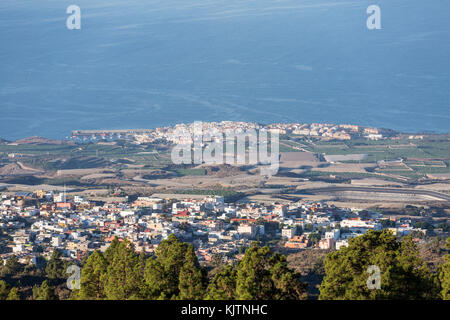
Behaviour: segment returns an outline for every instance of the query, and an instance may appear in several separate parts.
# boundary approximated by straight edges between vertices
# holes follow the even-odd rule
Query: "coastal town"
[[[264,125],[250,122],[234,121],[223,121],[219,122],[210,122],[202,123],[202,129],[207,132],[222,132],[231,131],[237,133],[241,133],[250,130],[259,130],[264,129],[270,132],[276,132],[280,134],[290,134],[304,136],[316,137],[326,141],[329,140],[349,140],[356,137],[360,137],[371,140],[377,140],[394,135],[393,131],[389,130],[345,124],[335,125],[337,124],[313,123],[277,123]],[[73,130],[69,139],[80,142],[87,141],[125,139],[131,140],[138,144],[149,143],[159,140],[165,140],[176,144],[185,143],[187,142],[181,139],[179,132],[185,130],[192,131],[194,124],[177,124],[177,125],[152,129],[109,130]],[[408,135],[408,139],[423,139],[422,135]]]
[[[208,264],[216,254],[229,261],[238,260],[244,249],[254,240],[277,245],[282,249],[292,252],[303,250],[323,250],[338,249],[348,245],[348,240],[372,230],[391,229],[397,236],[412,235],[418,243],[431,232],[435,235],[444,237],[448,235],[445,224],[433,225],[431,229],[418,226],[411,217],[398,218],[386,216],[376,212],[354,208],[339,208],[325,203],[300,201],[287,204],[273,203],[269,205],[258,203],[226,203],[221,195],[178,200],[169,198],[139,197],[125,202],[105,202],[91,201],[80,196],[68,198],[65,192],[55,193],[38,190],[32,193],[19,193],[12,195],[2,195],[0,202],[1,260],[6,261],[14,255],[23,263],[35,263],[38,256],[50,257],[55,248],[63,253],[66,259],[80,261],[95,250],[105,251],[114,238],[127,239],[133,244],[136,251],[152,255],[160,242],[173,233],[181,240],[193,244],[200,262]]]
[[[33,137],[12,141],[0,140],[0,259],[5,265],[12,257],[25,265],[37,265],[42,258],[48,260],[58,251],[66,261],[80,264],[95,251],[105,252],[114,239],[131,241],[135,252],[152,257],[160,244],[172,234],[182,241],[193,245],[198,261],[205,267],[220,263],[235,263],[241,259],[246,249],[255,241],[294,258],[298,254],[321,255],[348,246],[350,239],[366,234],[370,230],[390,230],[398,239],[409,235],[417,244],[427,244],[434,238],[445,239],[448,235],[450,161],[448,157],[449,135],[411,134],[355,125],[280,123],[262,125],[256,123],[223,121],[185,124],[152,129],[108,130],[75,130],[67,140],[55,140]],[[268,176],[261,173],[261,163],[234,163],[235,155],[231,163],[190,163],[174,164],[172,149],[178,145],[187,145],[189,149],[205,149],[228,133],[247,136],[256,131],[266,131],[279,137],[279,154],[276,160],[280,170]],[[201,145],[196,145],[199,128],[201,136]]]
[[[426,311],[436,311],[437,301],[450,300],[450,83],[449,6],[440,1],[397,0],[393,1],[251,0],[84,1],[77,2],[4,0],[0,5],[0,80],[0,307],[11,306],[11,314],[88,316],[106,318],[106,312],[134,314],[142,306],[142,314],[171,319],[279,319],[307,313],[327,317],[387,313],[385,308],[366,308],[361,314],[343,300],[419,301],[395,309],[401,317],[424,308],[422,302],[432,301]],[[343,302],[320,308],[335,300]]]

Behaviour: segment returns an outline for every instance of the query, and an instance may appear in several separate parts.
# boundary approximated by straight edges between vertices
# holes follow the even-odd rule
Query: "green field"
[[[206,170],[201,168],[196,169],[194,168],[192,169],[178,169],[174,171],[177,173],[181,176],[202,176],[206,175]]]
[[[360,138],[342,141],[324,141],[318,138],[282,134],[279,147],[279,152],[297,152],[304,150],[320,155],[338,155],[367,154],[366,159],[359,161],[341,161],[349,163],[367,163],[374,164],[378,161],[403,159],[406,166],[395,164],[385,167],[381,165],[376,171],[364,173],[340,172],[319,173],[310,171],[303,175],[310,177],[333,175],[345,178],[354,178],[375,177],[385,179],[391,179],[379,174],[397,175],[413,181],[423,178],[427,174],[450,173],[450,141],[447,135],[435,136],[422,140],[398,139],[400,140],[386,139],[373,141]],[[138,168],[142,170],[156,170],[160,169],[174,172],[179,176],[205,176],[205,169],[185,168],[172,168],[170,146],[154,143],[138,145],[124,141],[118,141],[113,144],[96,143],[76,144],[71,143],[39,145],[30,144],[16,145],[0,144],[0,166],[19,162],[24,166],[53,173],[58,170],[100,168],[109,168],[118,170]],[[38,182],[29,180],[32,183]]]

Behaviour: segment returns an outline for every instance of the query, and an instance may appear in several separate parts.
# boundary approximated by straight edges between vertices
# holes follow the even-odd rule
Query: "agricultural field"
[[[103,142],[77,143],[65,141],[32,144],[0,143],[0,182],[30,185],[41,184],[61,185],[65,184],[80,187],[101,187],[112,185],[161,186],[165,188],[189,185],[191,179],[195,185],[203,180],[205,185],[209,185],[207,177],[217,179],[217,183],[222,183],[231,186],[245,185],[244,180],[250,181],[258,171],[254,166],[206,168],[194,165],[174,165],[171,160],[171,144],[157,143],[136,144],[122,139],[114,142]],[[368,140],[363,138],[340,141],[326,141],[319,138],[291,135],[282,135],[280,142],[280,168],[278,176],[330,183],[351,183],[358,180],[369,179],[376,179],[388,182],[412,184],[426,182],[435,179],[445,179],[446,174],[450,174],[450,141],[448,136],[431,136],[423,140],[395,139]],[[223,179],[243,175],[245,179]],[[181,183],[176,178],[184,179]]]
[[[446,135],[433,137],[421,140],[403,139],[382,139],[378,140],[356,139],[341,141],[325,141],[318,138],[304,137],[292,135],[285,137],[284,144],[292,146],[301,146],[302,150],[314,153],[324,162],[355,164],[373,164],[377,167],[359,173],[359,178],[370,177],[376,177],[394,181],[407,181],[411,182],[428,179],[428,174],[445,174],[450,173],[450,138]],[[343,178],[355,177],[355,169],[343,170],[334,170],[330,168],[313,169],[309,172],[302,172],[301,177],[317,178],[319,176],[336,175]]]

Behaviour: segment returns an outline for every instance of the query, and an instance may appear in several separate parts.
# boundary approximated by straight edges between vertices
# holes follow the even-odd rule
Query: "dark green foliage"
[[[154,256],[148,257],[136,254],[130,241],[115,239],[104,253],[95,251],[84,261],[81,276],[81,288],[72,292],[71,299],[108,299],[115,300],[138,299],[157,299],[260,300],[306,299],[306,285],[300,281],[300,275],[289,268],[285,256],[271,251],[269,247],[260,247],[255,243],[245,250],[243,258],[234,265],[220,265],[221,259],[217,256],[217,265],[212,278],[207,282],[204,268],[200,266],[193,246],[179,241],[174,235],[170,235],[166,240],[162,241],[156,250]],[[433,274],[419,256],[417,248],[409,236],[400,242],[388,231],[370,231],[364,235],[350,240],[349,247],[327,254],[324,265],[325,276],[320,288],[320,299],[436,299],[440,298],[449,299],[449,266],[448,255],[445,263],[436,268],[437,272]],[[47,280],[33,288],[33,300],[48,300],[57,299],[52,284]],[[381,273],[381,289],[369,289],[367,285],[368,274],[366,269],[372,265],[379,266]],[[63,269],[60,255],[56,252],[49,261],[46,270],[47,274],[57,277]],[[15,288],[11,288],[5,281],[0,281],[0,299],[20,299],[19,291]],[[15,269],[17,265],[14,258],[8,268]]]
[[[188,296],[192,299],[199,299],[203,293],[204,274],[199,265],[192,246],[179,241],[172,233],[167,239],[161,242],[156,251],[156,259],[148,259],[145,270],[145,281],[147,286],[149,297],[153,299],[176,299],[182,297]],[[196,279],[200,283],[195,283],[193,279]]]
[[[18,289],[14,287],[12,287],[7,283],[3,280],[0,280],[0,300],[20,300],[20,296],[18,292]]]
[[[395,221],[387,219],[380,219],[379,222],[382,226],[384,228],[388,228],[393,227],[391,228],[395,227],[396,224]]]
[[[325,276],[320,288],[320,299],[434,299],[438,297],[437,291],[439,287],[436,282],[436,278],[430,271],[426,264],[419,258],[417,248],[410,238],[406,238],[400,243],[390,231],[369,231],[364,235],[350,240],[349,246],[328,254],[325,260]],[[367,282],[369,275],[366,271],[370,265],[379,266],[381,275],[381,289],[368,289]]]
[[[12,255],[6,262],[4,266],[2,268],[2,274],[5,275],[13,275],[21,273],[23,270],[23,265],[19,262],[17,257],[14,255]]]
[[[106,273],[100,278],[103,280],[105,299],[119,300],[130,299],[137,299],[142,298],[142,277],[143,267],[138,255],[135,252],[131,244],[128,240],[124,240],[114,248],[114,251],[110,257],[111,261],[107,268]]]
[[[52,279],[57,279],[66,278],[66,270],[68,265],[69,264],[61,259],[62,254],[58,250],[54,250],[51,257],[47,263],[46,268],[45,266],[45,271],[47,278]]]
[[[269,262],[270,268],[271,279],[274,285],[275,289],[271,294],[270,299],[281,300],[293,300],[306,299],[306,285],[299,280],[300,276],[288,268],[287,263],[286,256],[278,254],[274,254],[271,258]]]
[[[137,299],[141,299],[145,298],[145,285],[143,279],[144,262],[140,256],[136,254],[130,242],[126,239],[121,242],[115,238],[107,250],[103,253],[96,251],[90,255],[83,266],[81,274],[80,289],[72,293],[72,298],[85,300],[98,299],[118,300]]]
[[[224,267],[221,271],[214,276],[209,285],[207,292],[206,299],[211,300],[231,300],[235,298],[236,294],[236,269],[231,265],[227,265],[229,266]]]
[[[434,229],[434,226],[428,222],[426,221],[421,221],[413,223],[413,227],[423,229],[430,230],[430,231]]]
[[[105,298],[104,291],[104,278],[106,273],[107,267],[107,261],[100,252],[94,251],[89,257],[86,262],[83,266],[81,277],[81,287],[78,296],[79,299],[87,300],[90,299],[101,299]]]
[[[187,250],[184,263],[180,271],[178,289],[179,287],[179,299],[184,300],[191,300],[202,299],[204,293],[203,282],[204,282],[203,277],[202,271],[199,266],[198,263],[193,246],[189,245]]]
[[[445,263],[443,264],[439,273],[439,278],[441,286],[441,295],[444,300],[450,300],[450,254],[447,253],[445,256]],[[449,248],[450,250],[450,238],[447,238],[446,246],[448,250]]]
[[[55,294],[54,289],[49,283],[46,279],[40,286],[34,286],[32,292],[33,290],[33,299],[36,300],[57,300],[57,298]]]
[[[270,277],[268,261],[270,257],[270,249],[267,247],[259,248],[256,246],[252,246],[246,250],[244,257],[240,262],[237,269],[236,299],[249,300],[263,299],[270,294],[273,289],[273,285]]]
[[[215,274],[208,287],[206,299],[215,300],[230,300],[234,299],[243,300],[280,300],[293,299],[297,300],[306,298],[306,286],[299,280],[300,275],[288,268],[285,255],[273,254],[268,247],[260,247],[254,242],[251,247],[246,250],[243,259],[235,266],[230,265],[223,267]]]
[[[20,300],[20,295],[17,288],[11,288],[11,290],[10,290],[6,300]]]
[[[10,286],[5,282],[6,281],[0,280],[0,300],[6,300],[6,299],[8,296],[10,290]]]
[[[320,233],[316,232],[318,233],[313,233],[309,234],[308,238],[310,241],[312,245],[314,245],[318,243],[319,243],[319,242],[321,238],[321,237]]]
[[[243,258],[238,265],[236,279],[236,299],[243,300],[299,299],[306,299],[306,287],[299,281],[299,275],[288,269],[285,256],[277,254],[272,254],[271,250],[267,247],[260,248],[255,242],[251,247],[247,249]]]

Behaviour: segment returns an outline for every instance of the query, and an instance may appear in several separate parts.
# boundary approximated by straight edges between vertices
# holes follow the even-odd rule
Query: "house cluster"
[[[367,139],[374,140],[383,139],[383,134],[379,129],[373,128],[361,127],[357,125],[347,125],[323,124],[319,123],[305,124],[293,123],[289,124],[283,123],[277,123],[266,125],[260,125],[252,123],[224,121],[222,122],[214,122],[202,123],[202,128],[203,132],[224,132],[231,131],[236,133],[245,132],[254,129],[264,129],[270,132],[276,131],[280,134],[292,134],[320,138],[323,140],[350,140],[355,137],[363,137]],[[165,133],[160,137],[177,144],[190,143],[192,141],[184,141],[180,140],[180,133],[186,131],[193,133],[195,124],[187,125],[181,124],[170,128],[156,129],[156,132]]]
[[[38,255],[48,256],[57,248],[69,258],[79,260],[94,250],[105,251],[114,237],[131,240],[137,252],[152,254],[159,244],[172,233],[182,240],[193,244],[201,262],[209,262],[216,253],[230,260],[236,259],[245,247],[253,240],[267,241],[274,240],[287,249],[337,249],[348,244],[349,239],[365,233],[369,230],[378,230],[388,227],[397,234],[405,235],[414,230],[411,220],[386,220],[381,214],[365,210],[338,208],[332,205],[300,201],[287,204],[274,203],[270,204],[252,203],[227,203],[222,196],[208,196],[202,199],[189,199],[179,200],[150,197],[141,197],[123,202],[101,202],[91,201],[80,196],[75,196],[70,199],[63,193],[56,194],[52,192],[37,191],[33,193],[20,193],[0,196],[0,256],[4,261],[14,255],[24,262],[35,261]]]
[[[295,123],[276,123],[264,125],[248,122],[223,121],[221,122],[202,122],[187,124],[179,124],[172,126],[153,129],[137,130],[122,130],[118,133],[119,130],[109,130],[82,135],[83,139],[97,140],[122,138],[131,139],[135,144],[150,143],[157,141],[167,141],[176,144],[191,144],[194,135],[196,131],[201,130],[203,134],[207,133],[212,135],[220,133],[224,134],[231,131],[235,134],[244,133],[250,130],[256,130],[265,129],[270,132],[276,131],[280,134],[291,134],[314,137],[324,140],[349,140],[355,137],[363,137],[367,139],[374,140],[382,139],[384,137],[382,131],[376,128],[362,127],[357,125],[312,123],[313,124]],[[78,140],[80,136],[78,132],[71,137]]]
[[[370,140],[377,140],[383,138],[383,134],[379,129],[375,128],[363,127],[356,125],[341,124],[341,125],[317,123],[310,124],[272,124],[265,127],[273,130],[278,129],[281,133],[315,137],[324,140],[350,140],[356,137],[363,137]]]

